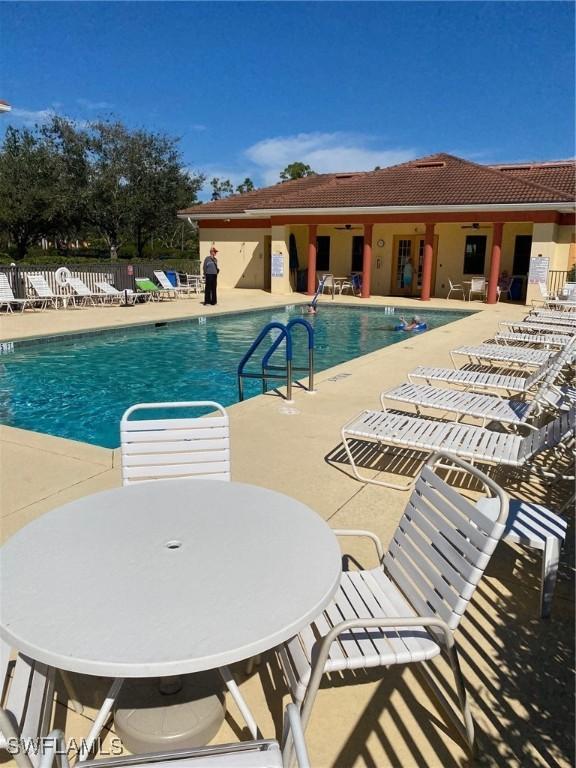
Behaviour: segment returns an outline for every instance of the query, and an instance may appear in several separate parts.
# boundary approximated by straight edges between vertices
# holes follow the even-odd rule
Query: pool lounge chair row
[[[571,435],[576,424],[574,389],[562,384],[562,374],[566,367],[572,367],[576,351],[576,334],[561,335],[564,342],[559,350],[539,349],[523,345],[525,334],[517,334],[519,347],[493,343],[461,347],[450,352],[455,369],[418,367],[408,375],[408,382],[381,394],[381,411],[365,410],[345,424],[341,431],[343,445],[354,474],[360,481],[405,490],[413,486],[413,480],[401,485],[360,474],[356,457],[362,454],[358,442],[375,443],[382,451],[403,449],[425,453],[440,450],[469,461],[495,465],[522,466],[542,449],[563,444]],[[536,369],[528,376],[516,375],[494,368],[494,364]],[[533,345],[548,345],[549,334],[528,334]],[[413,406],[417,414],[390,410],[389,404]],[[455,359],[458,355],[467,357],[471,366],[458,370]],[[454,420],[422,415],[423,410],[434,411]],[[477,423],[462,423],[465,418]]]
[[[158,285],[148,278],[134,278],[137,288],[136,292],[129,289],[119,290],[106,281],[99,281],[95,284],[97,291],[91,290],[80,278],[71,276],[67,279],[65,293],[55,293],[43,274],[30,274],[26,275],[29,294],[28,298],[17,298],[6,274],[0,272],[0,308],[12,313],[16,309],[23,311],[28,308],[42,310],[48,307],[56,308],[96,306],[125,303],[132,304],[138,302],[152,300],[175,299],[179,296],[197,295],[202,289],[202,280],[196,276],[187,276],[187,284],[175,287],[170,282],[164,272],[154,271],[160,285]]]

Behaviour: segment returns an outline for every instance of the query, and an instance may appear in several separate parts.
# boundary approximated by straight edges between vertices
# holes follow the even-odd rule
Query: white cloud
[[[27,126],[31,126],[47,122],[56,114],[54,110],[50,108],[37,111],[21,109],[14,106],[9,114],[9,122],[17,122]]]
[[[92,111],[100,110],[105,109],[109,109],[113,107],[111,103],[104,101],[92,101],[88,99],[84,98],[79,98],[75,100],[79,106],[85,109]]]
[[[207,130],[207,126],[203,124],[196,123],[191,125],[191,129],[198,132],[202,132]]]
[[[418,155],[414,149],[375,148],[375,137],[341,132],[327,133],[316,132],[269,138],[258,142],[247,149],[244,154],[248,160],[256,166],[256,175],[262,178],[264,184],[273,184],[278,181],[280,171],[290,163],[298,161],[309,165],[318,173],[371,170],[377,165],[387,166],[413,159]]]

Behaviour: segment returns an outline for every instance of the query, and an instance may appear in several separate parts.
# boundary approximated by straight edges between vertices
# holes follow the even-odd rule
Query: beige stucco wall
[[[225,229],[207,228],[201,227],[199,235],[200,258],[202,262],[206,257],[213,242],[219,250],[218,257],[220,271],[218,279],[220,284],[227,287],[264,288],[264,236],[270,234],[270,229],[249,229],[243,228]]]
[[[232,287],[265,288],[265,236],[272,237],[272,253],[282,253],[284,257],[284,273],[282,277],[271,278],[271,292],[285,294],[295,290],[294,276],[289,273],[289,236],[292,232],[296,238],[300,269],[306,269],[308,256],[308,227],[304,224],[253,229],[241,228],[222,229],[201,227],[200,232],[200,257],[204,260],[213,241],[219,250],[220,284]],[[533,235],[532,254],[549,255],[551,269],[562,270],[568,269],[571,249],[574,250],[574,227],[550,224],[506,223],[503,229],[501,269],[512,273],[515,241],[517,235]],[[445,297],[449,289],[448,278],[457,283],[469,278],[463,271],[466,236],[472,234],[485,235],[487,239],[485,267],[485,276],[489,273],[492,244],[492,227],[464,228],[460,223],[436,224],[437,247],[436,272],[432,293],[438,297]],[[423,235],[425,231],[424,224],[396,224],[374,224],[373,235],[372,294],[390,295],[395,238]],[[331,236],[330,271],[337,276],[349,275],[352,265],[352,244],[354,235],[363,235],[364,228],[351,222],[353,229],[339,229],[334,226],[318,226],[317,234]]]

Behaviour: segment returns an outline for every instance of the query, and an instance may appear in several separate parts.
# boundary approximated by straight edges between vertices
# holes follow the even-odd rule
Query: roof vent
[[[334,177],[337,179],[347,179],[352,178],[352,177],[357,174],[351,173],[347,174],[338,174]]]
[[[443,161],[432,161],[430,162],[425,162],[415,163],[413,167],[421,169],[432,168],[438,168],[445,167],[446,163]]]

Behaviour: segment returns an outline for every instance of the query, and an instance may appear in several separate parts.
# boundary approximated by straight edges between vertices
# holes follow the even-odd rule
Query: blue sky
[[[184,160],[190,168],[240,181],[249,174],[258,185],[276,182],[279,170],[292,161],[306,161],[318,172],[370,169],[442,150],[484,163],[574,157],[574,32],[575,14],[572,2],[164,2],[0,3],[0,97],[13,104],[13,113],[0,119],[0,133],[8,123],[22,125],[45,119],[54,111],[81,121],[99,117],[116,117],[129,125],[179,135]]]

